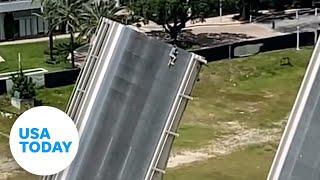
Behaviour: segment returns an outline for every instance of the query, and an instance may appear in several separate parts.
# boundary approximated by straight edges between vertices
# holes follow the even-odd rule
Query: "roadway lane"
[[[101,180],[141,180],[145,178],[147,171],[156,152],[156,148],[165,129],[168,119],[169,114],[177,97],[179,97],[178,91],[183,82],[187,70],[190,64],[198,64],[191,53],[178,48],[177,60],[174,66],[168,66],[169,56],[172,46],[158,41],[148,39],[145,35],[139,33],[125,26],[118,26],[116,23],[116,27],[110,29],[110,39],[102,48],[102,52],[101,57],[95,70],[97,75],[93,77],[87,96],[82,102],[80,110],[76,115],[81,136],[78,154],[70,167],[56,176],[49,177],[49,179],[68,180],[86,180],[90,179]],[[193,84],[196,77],[192,76],[188,81]],[[192,70],[199,72],[199,67]]]

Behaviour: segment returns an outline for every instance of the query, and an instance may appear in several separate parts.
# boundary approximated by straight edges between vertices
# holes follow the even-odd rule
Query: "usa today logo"
[[[58,152],[62,153],[64,152],[69,153],[70,146],[72,145],[72,141],[61,141],[50,142],[49,140],[51,139],[50,134],[48,128],[41,128],[43,129],[35,128],[19,128],[19,136],[21,140],[21,141],[18,143],[22,145],[22,152],[25,153],[29,151],[33,153],[37,153],[40,152],[45,153],[50,152],[54,153]],[[42,141],[37,141],[39,140],[44,140]]]
[[[79,136],[76,128],[70,117],[62,111],[52,107],[42,106],[40,107],[33,108],[25,112],[17,119],[12,128],[10,134],[10,149],[13,156],[17,163],[24,169],[32,174],[41,175],[48,175],[55,174],[67,168],[72,162],[76,155],[79,144]]]

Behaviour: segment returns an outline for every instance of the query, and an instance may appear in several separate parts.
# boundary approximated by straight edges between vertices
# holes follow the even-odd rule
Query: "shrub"
[[[32,78],[30,77],[25,76],[23,72],[21,70],[19,73],[12,75],[13,86],[12,87],[11,96],[16,98],[23,99],[31,99],[35,98],[36,94],[35,85],[36,84],[32,82]]]

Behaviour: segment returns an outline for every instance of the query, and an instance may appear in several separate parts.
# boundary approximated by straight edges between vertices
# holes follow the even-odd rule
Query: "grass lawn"
[[[38,91],[37,100],[41,102],[42,105],[52,106],[64,111],[65,111],[69,98],[71,95],[74,85],[68,85],[70,86],[66,86],[57,88],[51,88],[41,89]]]
[[[181,135],[174,143],[174,152],[185,150],[196,150],[211,142],[222,134],[227,132],[223,129],[216,128],[219,123],[238,121],[243,126],[248,128],[269,129],[279,126],[287,116],[292,107],[306,69],[312,53],[312,48],[308,47],[300,51],[296,51],[292,49],[265,53],[250,57],[236,59],[232,61],[228,60],[210,63],[207,67],[203,67],[200,77],[200,81],[196,83],[193,93],[195,100],[189,103],[184,114],[179,131]],[[192,180],[196,179],[207,180],[236,180],[240,179],[247,180],[265,179],[275,153],[278,141],[273,143],[265,148],[266,145],[251,145],[228,155],[214,158],[196,163],[189,164],[176,168],[170,169],[165,176],[165,180]],[[280,60],[284,57],[289,57],[293,66],[280,66]]]
[[[253,128],[270,128],[286,117],[291,109],[312,53],[312,48],[308,47],[300,51],[296,51],[292,49],[287,50],[264,53],[249,57],[236,59],[231,61],[227,60],[217,62],[209,63],[208,67],[203,67],[200,77],[200,81],[196,83],[193,95],[196,100],[189,102],[183,117],[182,124],[179,131],[182,135],[175,142],[174,149],[197,148],[197,144],[202,145],[208,142],[214,135],[219,135],[219,132],[209,133],[204,137],[203,128],[206,132],[210,126],[212,131],[216,131],[215,125],[220,122],[238,121],[245,126]],[[280,60],[284,57],[289,57],[293,66],[280,66]],[[188,135],[192,133],[192,138]]]
[[[18,69],[18,53],[21,53],[21,59],[22,67],[23,69],[40,68],[44,68],[50,71],[54,71],[69,68],[72,66],[68,63],[64,63],[62,62],[58,64],[54,65],[45,63],[46,57],[44,53],[44,51],[48,49],[48,44],[47,40],[42,42],[30,43],[24,44],[8,45],[4,46],[0,46],[0,56],[6,61],[4,62],[0,62],[0,73],[15,71]],[[65,39],[57,39],[59,40],[55,40],[55,43],[66,41]]]
[[[283,122],[290,111],[303,77],[313,49],[308,47],[300,51],[296,51],[292,49],[259,54],[255,56],[209,63],[208,67],[204,67],[200,75],[200,81],[197,82],[193,93],[195,100],[189,103],[184,114],[182,122],[179,130],[180,136],[174,143],[174,152],[179,152],[185,150],[196,150],[207,145],[214,140],[226,134],[233,134],[235,132],[221,128],[220,124],[237,121],[242,126],[248,129],[270,129],[275,127],[279,127],[279,122]],[[210,180],[215,179],[220,180],[247,180],[265,179],[277,146],[277,142],[266,142],[268,143],[250,145],[224,156],[215,157],[207,160],[181,166],[169,170],[165,176],[165,180]],[[49,105],[57,107],[64,110],[73,86],[67,86],[65,87],[39,90],[37,99],[42,101],[43,105]],[[284,57],[289,57],[292,66],[280,66],[280,60]]]
[[[14,122],[17,117],[17,115],[15,115],[11,116],[11,118],[0,115],[0,132],[9,136],[11,128]],[[8,138],[2,135],[0,135],[0,156],[12,157],[9,149],[9,143]],[[7,112],[9,108],[10,110],[10,112],[12,112],[10,107],[10,103],[7,97],[1,96],[0,97],[0,110],[3,112]]]
[[[218,158],[212,158],[206,161],[194,163],[190,165],[181,167],[181,168],[170,169],[164,179],[165,180],[261,180],[266,179],[267,174],[271,163],[270,159],[272,159],[274,155],[276,145],[272,144],[263,144],[261,145],[252,145],[247,148],[233,153],[227,156],[222,157]],[[274,149],[270,149],[269,147],[274,147]]]

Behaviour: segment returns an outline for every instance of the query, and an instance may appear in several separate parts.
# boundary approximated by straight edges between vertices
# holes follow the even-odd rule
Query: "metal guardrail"
[[[174,127],[173,124],[178,122],[174,121],[180,121],[182,114],[178,114],[180,108],[184,109],[187,104],[183,104],[183,101],[193,100],[193,98],[189,95],[193,86],[193,82],[195,79],[194,72],[199,72],[199,70],[196,70],[198,62],[207,63],[202,57],[196,55],[192,55],[191,59],[180,86],[179,90],[176,95],[174,103],[170,111],[170,113],[166,121],[167,122],[165,128],[164,128],[160,139],[148,170],[146,175],[145,180],[149,180],[162,179],[162,175],[158,176],[155,174],[165,174],[166,163],[162,163],[162,167],[160,162],[168,141],[170,136],[178,137],[180,135],[176,133],[178,127]],[[166,161],[169,154],[166,154],[168,156],[164,158]],[[173,141],[171,139],[171,144]]]
[[[312,8],[304,8],[306,9],[301,9],[293,10],[289,12],[285,11],[279,11],[272,13],[257,17],[257,18],[252,21],[257,22],[262,22],[268,20],[283,18],[288,18],[292,17],[297,18],[297,15],[308,14],[315,14],[313,15],[317,16],[320,9],[318,8],[310,9]]]
[[[100,20],[99,25],[100,28],[96,31],[94,40],[91,43],[91,45],[89,49],[89,54],[86,59],[85,64],[80,72],[74,89],[69,100],[66,111],[69,116],[73,119],[76,124],[78,129],[81,125],[81,121],[79,119],[80,117],[78,116],[82,106],[83,108],[84,102],[83,97],[88,94],[87,90],[89,89],[89,85],[90,81],[93,77],[96,74],[92,73],[97,69],[97,64],[98,66],[97,60],[99,56],[100,49],[104,40],[104,38],[96,38],[99,37],[105,37],[108,29],[106,27],[109,23],[105,20]],[[40,179],[44,180],[53,180],[60,179],[62,178],[62,174],[57,174],[55,175],[49,176],[45,176]]]

